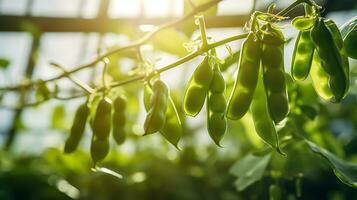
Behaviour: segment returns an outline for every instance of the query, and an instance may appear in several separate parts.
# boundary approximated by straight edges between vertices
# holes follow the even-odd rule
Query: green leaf
[[[301,105],[300,108],[303,114],[307,116],[308,118],[312,120],[316,117],[318,113],[316,109],[317,108],[312,107],[314,106],[306,105]]]
[[[2,58],[0,58],[0,68],[5,69],[9,66],[10,62],[6,59]]]
[[[315,153],[320,155],[321,156],[325,159],[333,170],[335,174],[341,181],[342,182],[352,187],[357,188],[357,164],[351,163],[338,158],[333,154],[326,150],[320,147],[319,147],[314,143],[310,141],[306,140],[306,142],[311,150]]]
[[[238,177],[236,181],[235,180],[235,185],[238,191],[242,191],[247,188],[247,187],[260,180],[263,176],[265,169],[266,169],[271,158],[271,154],[268,154],[262,157],[257,156],[255,155],[249,154],[242,159],[237,161],[231,168],[229,172],[234,175]]]
[[[215,16],[217,12],[218,8],[217,10],[217,5],[215,6],[213,6],[204,12],[202,13],[206,16]],[[192,8],[189,2],[190,1],[185,0],[184,3],[184,14],[187,14],[192,11]],[[211,1],[212,0],[190,0],[194,5],[196,7],[202,5]]]
[[[36,98],[38,101],[45,100],[49,99],[51,95],[51,92],[48,87],[46,83],[47,82],[41,81],[37,84],[36,97]]]
[[[183,56],[187,54],[187,52],[185,48],[184,47],[184,43],[187,43],[189,40],[187,36],[179,32],[173,28],[169,28],[159,32],[152,40],[152,43],[154,47],[162,51],[170,53],[179,56]]]
[[[67,124],[65,120],[65,107],[62,105],[57,105],[53,110],[52,114],[51,127],[55,129],[66,130],[68,129]]]

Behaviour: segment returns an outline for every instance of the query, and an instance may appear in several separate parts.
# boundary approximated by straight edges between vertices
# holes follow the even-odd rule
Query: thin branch
[[[205,47],[199,49],[181,58],[180,59],[157,70],[155,70],[150,74],[147,76],[143,74],[142,75],[138,75],[132,76],[125,80],[120,81],[109,84],[111,88],[122,86],[133,82],[140,81],[144,81],[145,79],[149,79],[154,76],[178,66],[196,57],[209,50],[225,44],[233,41],[243,39],[247,37],[249,33],[242,33],[216,42],[209,44]],[[103,89],[105,88],[101,87],[95,90],[99,92],[105,90]]]
[[[19,110],[28,107],[33,107],[38,106],[44,103],[49,102],[50,99],[51,101],[51,98],[47,98],[49,99],[45,99],[37,101],[24,104],[16,105],[17,106],[4,105],[0,105],[1,110],[2,109],[13,110]],[[78,94],[66,97],[62,97],[58,96],[53,97],[53,99],[62,100],[60,101],[65,101],[70,100],[87,96],[89,94],[83,93],[82,94]]]
[[[63,71],[63,73],[67,74],[67,76],[73,83],[81,88],[85,91],[90,94],[94,93],[94,89],[92,88],[87,84],[78,79],[73,75],[72,75],[64,68],[60,65],[56,63],[52,63],[54,62],[50,63],[50,65],[59,69]]]
[[[215,42],[207,45],[207,47],[198,49],[198,50],[191,53],[185,56],[174,62],[154,71],[151,74],[147,75],[144,74],[140,75],[131,76],[124,80],[115,82],[108,84],[108,87],[113,88],[139,81],[144,81],[151,78],[156,75],[162,73],[180,65],[196,57],[209,50],[233,41],[245,38],[247,37],[248,33],[244,33],[242,34],[237,35]],[[44,100],[46,101],[42,101],[25,104],[20,106],[12,107],[8,106],[0,105],[1,108],[11,109],[15,109],[15,110],[21,107],[27,107],[36,106],[49,100],[49,99]],[[89,94],[79,94],[79,95],[67,97],[54,97],[55,99],[62,100],[68,100],[86,96]],[[97,92],[101,92],[105,90],[106,89],[102,86],[96,89],[91,89]]]
[[[197,50],[187,55],[172,63],[157,70],[154,70],[150,75],[142,74],[136,75],[129,77],[125,80],[111,83],[107,85],[112,88],[121,86],[138,81],[144,81],[151,78],[156,75],[166,71],[182,64],[196,57],[209,50],[233,41],[245,38],[247,37],[248,33],[245,33],[236,35],[230,37],[207,45],[203,45]],[[72,73],[76,72],[87,67],[89,67],[101,61],[107,57],[115,53],[131,48],[138,48],[150,39],[157,33],[161,30],[176,25],[181,22],[189,18],[198,12],[202,11],[206,9],[215,4],[213,2],[217,3],[222,0],[214,0],[195,8],[197,9],[180,19],[160,26],[153,31],[148,33],[144,37],[129,45],[110,51],[99,56],[97,59],[86,65],[79,66],[79,67],[71,71],[65,72],[58,76],[51,79],[44,81],[47,82],[59,79],[63,77],[68,77]],[[296,6],[303,2],[310,1],[308,0],[298,0],[292,4],[281,12],[276,15],[285,15],[292,9]],[[106,86],[104,85],[93,90],[97,92],[101,92],[106,90]],[[35,102],[27,104],[21,106],[25,107],[37,105],[44,102]],[[34,84],[37,82],[30,82],[25,85],[20,85],[16,87],[23,88]],[[75,98],[86,96],[86,94],[81,94],[80,96],[76,97],[77,96],[66,98],[66,100],[70,99]],[[4,88],[0,88],[1,91]],[[54,97],[57,99],[59,97]]]
[[[204,11],[213,6],[217,4],[223,0],[213,0],[196,7],[191,12],[179,19],[164,24],[159,26],[155,29],[153,31],[149,32],[141,38],[125,46],[122,46],[109,51],[99,56],[95,59],[89,63],[81,65],[67,72],[71,74],[93,66],[99,62],[103,59],[112,55],[129,49],[136,48],[146,43],[153,37],[158,33],[163,30],[172,27],[174,27],[187,20],[198,13]],[[33,81],[15,86],[12,86],[0,88],[0,91],[9,91],[18,90],[21,88],[27,88],[32,86],[38,83],[38,81]],[[62,73],[62,74],[43,81],[45,82],[51,82],[66,77],[68,73]]]

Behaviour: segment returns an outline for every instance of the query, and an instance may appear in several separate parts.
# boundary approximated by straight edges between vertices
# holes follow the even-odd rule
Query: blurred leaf
[[[197,27],[198,26],[194,23],[194,19],[190,19],[192,20],[187,20],[183,25],[183,30],[186,35],[191,36],[191,35]],[[216,5],[214,6],[213,6],[204,12],[202,13],[205,17],[210,16],[215,16],[217,12],[217,5]],[[184,14],[187,14],[192,11],[193,8],[192,7],[188,1],[189,0],[185,0],[184,3]],[[212,0],[190,0],[196,7],[211,1]],[[198,13],[197,15],[199,15]]]
[[[36,98],[38,101],[45,100],[49,99],[51,95],[51,93],[46,83],[47,82],[41,81],[37,84],[36,97]]]
[[[217,5],[215,6],[213,6],[204,12],[202,13],[206,16],[212,16],[216,15],[217,11]],[[184,14],[186,14],[192,11],[192,7],[189,2],[190,1],[186,0],[184,2]],[[196,7],[202,5],[211,1],[212,0],[190,0],[194,5]]]
[[[52,115],[51,126],[51,127],[55,129],[66,130],[67,128],[67,124],[65,120],[65,108],[62,104],[57,106],[53,109]]]
[[[187,52],[183,44],[189,41],[189,38],[185,35],[180,33],[176,30],[173,28],[169,28],[171,29],[166,29],[157,33],[157,35],[153,38],[152,42],[155,48],[178,56],[183,56],[187,54]]]
[[[250,154],[239,160],[231,167],[231,168],[229,172],[234,175],[238,177],[239,178],[235,181],[235,185],[238,191],[242,191],[247,188],[247,187],[260,180],[263,176],[263,174],[266,168],[267,167],[271,157],[271,154],[268,154],[262,157],[257,156]]]
[[[9,66],[10,62],[6,59],[2,58],[0,58],[0,67],[1,69],[5,69]]]
[[[306,142],[311,150],[315,153],[318,154],[328,161],[328,163],[333,170],[336,176],[344,183],[352,187],[353,187],[357,188],[357,165],[353,163],[348,162],[338,158],[336,156],[324,149],[319,147],[314,143],[310,141],[306,140]]]
[[[306,105],[301,105],[300,108],[303,114],[307,116],[309,119],[313,120],[316,116],[318,113],[316,109],[312,106]]]

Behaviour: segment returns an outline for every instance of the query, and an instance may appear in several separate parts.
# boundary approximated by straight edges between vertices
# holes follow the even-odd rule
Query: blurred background
[[[357,198],[357,193],[351,188],[339,182],[330,169],[325,166],[306,150],[298,145],[286,151],[296,152],[296,160],[274,158],[272,164],[259,181],[242,190],[236,183],[237,176],[229,172],[235,162],[262,148],[263,144],[256,135],[249,116],[239,121],[230,121],[228,131],[222,143],[223,148],[216,147],[207,134],[204,113],[195,118],[185,117],[180,106],[185,86],[194,68],[203,58],[197,58],[163,74],[163,78],[170,86],[173,97],[179,109],[184,127],[184,136],[179,144],[181,151],[176,149],[157,134],[142,137],[143,131],[142,125],[145,114],[142,101],[142,82],[123,88],[129,99],[129,131],[127,141],[119,147],[111,140],[111,152],[101,165],[122,175],[122,179],[104,173],[91,171],[92,166],[89,153],[91,131],[88,127],[80,148],[74,155],[63,155],[62,149],[73,119],[74,111],[84,98],[67,101],[53,100],[34,107],[10,109],[23,102],[36,102],[36,92],[23,93],[17,92],[1,93],[0,122],[0,144],[3,149],[0,153],[0,200],[25,199],[203,199],[267,199],[267,189],[272,182],[278,182],[283,188],[284,199],[348,199]],[[97,55],[97,51],[127,44],[161,24],[179,18],[190,10],[184,0],[0,0],[0,58],[9,61],[8,67],[0,69],[0,87],[16,85],[27,79],[48,79],[62,72],[50,66],[51,61],[59,63],[69,69],[90,61]],[[303,124],[309,124],[304,130],[309,138],[342,158],[357,162],[357,117],[356,86],[352,86],[349,96],[340,105],[332,105],[320,101],[307,85],[303,84],[293,91],[301,89],[310,105],[318,107],[316,117]],[[205,13],[208,35],[215,41],[243,32],[245,23],[253,9],[265,11],[270,3],[276,2],[277,11],[291,4],[292,0],[224,0],[215,8]],[[143,55],[158,68],[169,64],[187,53],[182,44],[196,38],[198,33],[192,20],[160,35],[142,47]],[[357,2],[353,0],[327,0],[316,2],[325,8],[323,14],[335,20],[339,27],[357,14]],[[130,52],[112,56],[109,70],[112,81],[124,79],[137,65],[135,53]],[[288,20],[281,23],[286,38],[292,41],[287,44],[285,54],[285,67],[288,72],[297,31],[292,28]],[[77,77],[91,85],[99,84],[100,67],[94,67],[76,73]],[[69,80],[63,79],[48,87],[59,87],[61,96],[68,96],[78,91]],[[227,68],[225,74],[228,84],[232,85],[237,64],[233,61]],[[295,181],[302,173],[302,197],[296,194]],[[217,48],[219,58],[225,59],[230,56],[226,46]],[[240,49],[241,41],[228,43],[233,53]],[[356,62],[351,60],[352,81],[356,80]],[[291,17],[304,14],[300,6],[291,13]]]

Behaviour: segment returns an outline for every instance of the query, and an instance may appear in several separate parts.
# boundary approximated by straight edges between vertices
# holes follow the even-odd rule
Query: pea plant
[[[110,150],[110,135],[119,146],[126,141],[128,127],[126,87],[135,82],[141,84],[144,95],[143,103],[146,111],[146,117],[143,125],[144,135],[160,133],[168,142],[178,149],[180,139],[183,135],[182,120],[183,115],[173,99],[168,85],[160,78],[164,72],[177,67],[197,57],[203,57],[202,61],[195,69],[185,88],[182,104],[184,114],[190,117],[196,117],[206,104],[206,121],[208,135],[217,146],[221,147],[221,141],[227,131],[227,122],[239,120],[248,115],[252,118],[256,134],[266,144],[264,148],[239,160],[231,169],[231,173],[237,176],[238,190],[243,190],[258,180],[274,157],[285,159],[291,158],[288,150],[291,145],[298,144],[321,156],[331,168],[340,181],[352,187],[357,186],[357,165],[341,159],[328,150],[317,145],[307,137],[309,130],[301,126],[316,117],[316,109],[308,102],[329,103],[338,104],[349,94],[350,80],[349,58],[357,60],[357,17],[353,18],[339,29],[334,21],[321,16],[322,8],[312,0],[297,0],[278,13],[274,12],[275,5],[270,5],[266,12],[254,11],[246,24],[245,32],[217,41],[207,36],[204,17],[201,13],[220,2],[220,0],[213,0],[194,7],[190,13],[175,21],[159,26],[139,39],[127,45],[108,50],[89,63],[68,70],[56,63],[50,64],[63,72],[55,77],[45,80],[26,81],[18,85],[0,88],[1,93],[25,90],[35,90],[42,97],[39,101],[23,104],[11,109],[35,106],[53,99],[67,100],[86,97],[84,102],[77,109],[69,135],[64,146],[64,153],[74,153],[82,138],[87,124],[91,126],[92,134],[90,152],[94,165],[100,163],[107,155]],[[159,69],[143,58],[140,49],[160,32],[195,17],[201,36],[189,44],[189,54]],[[107,78],[109,59],[113,55],[136,49],[139,68],[122,80],[112,82]],[[299,5],[303,5],[305,9],[304,15],[293,18],[291,25],[299,31],[295,43],[290,73],[285,73],[284,62],[284,49],[287,42],[279,22],[287,19],[286,15]],[[233,53],[239,56],[237,75],[228,74],[228,64],[233,55],[225,60],[218,58],[215,48],[236,40],[244,40],[239,52]],[[103,63],[102,84],[91,86],[75,77],[75,73],[95,66],[99,63]],[[59,88],[49,89],[48,84],[67,77],[82,90],[79,94],[68,97],[58,97]],[[309,100],[299,92],[307,87],[303,82],[311,82],[319,100]],[[278,184],[273,183],[269,189],[271,199],[279,199],[281,192]],[[235,80],[233,84],[226,82],[224,74],[230,76]],[[257,174],[253,181],[248,174]]]

